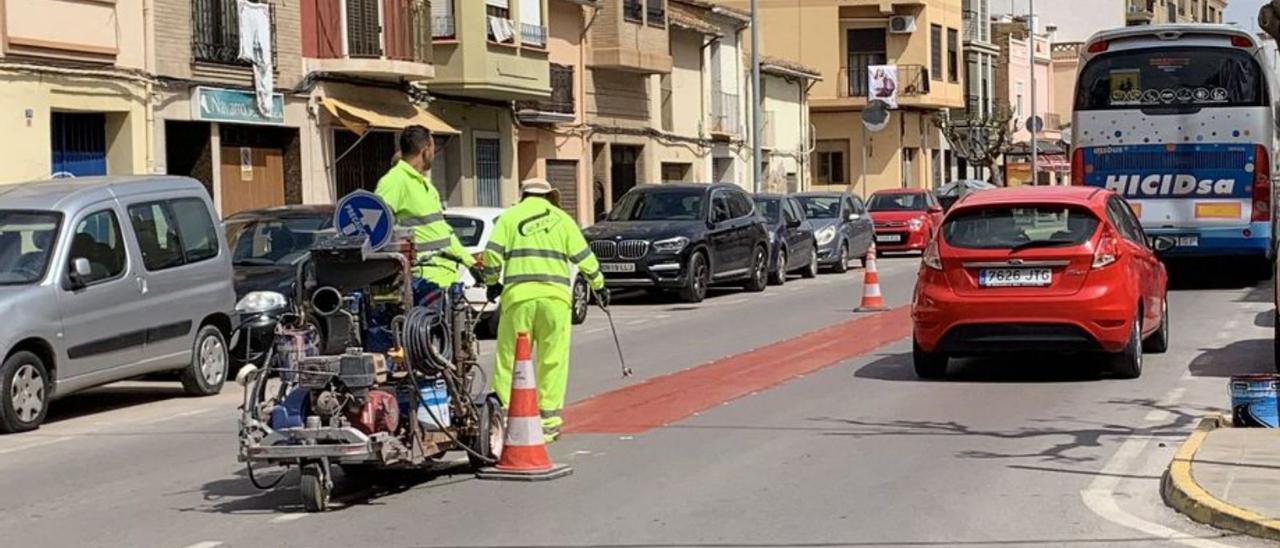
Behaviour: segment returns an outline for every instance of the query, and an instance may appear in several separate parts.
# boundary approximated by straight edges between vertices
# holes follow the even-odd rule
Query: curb
[[[1280,540],[1280,521],[1228,503],[1212,495],[1194,480],[1191,473],[1193,459],[1210,432],[1222,426],[1227,419],[1220,416],[1211,416],[1203,419],[1175,455],[1161,480],[1161,495],[1166,504],[1195,521],[1222,529],[1271,540]]]

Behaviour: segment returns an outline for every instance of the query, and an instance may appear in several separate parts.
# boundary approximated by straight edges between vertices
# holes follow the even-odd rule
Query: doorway
[[[107,174],[106,114],[98,112],[51,112],[51,153],[52,167],[51,174],[55,175],[90,176]]]
[[[579,200],[577,180],[578,162],[574,160],[547,160],[546,161],[546,173],[548,182],[560,193],[560,207],[576,219],[578,215],[578,208]]]
[[[641,147],[633,146],[612,145],[611,150],[611,195],[615,203],[628,191],[637,185],[637,166]]]

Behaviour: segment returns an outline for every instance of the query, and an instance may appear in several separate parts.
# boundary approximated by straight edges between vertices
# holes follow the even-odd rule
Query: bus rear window
[[[1266,106],[1266,89],[1263,75],[1257,62],[1244,50],[1218,47],[1167,47],[1113,52],[1102,55],[1090,61],[1080,73],[1076,98],[1076,110],[1156,109],[1183,110],[1213,107]]]

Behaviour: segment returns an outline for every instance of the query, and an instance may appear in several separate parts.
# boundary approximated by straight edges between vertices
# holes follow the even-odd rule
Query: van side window
[[[81,258],[89,261],[91,273],[84,283],[90,284],[115,278],[124,273],[127,261],[127,254],[115,212],[107,209],[93,213],[81,220],[76,229],[71,242],[70,261]]]
[[[219,243],[217,230],[209,215],[207,207],[203,201],[195,198],[186,198],[171,201],[171,210],[176,220],[186,264],[198,262],[216,257],[219,251]]]
[[[129,215],[147,271],[157,271],[180,266],[185,263],[176,226],[172,215],[163,201],[129,206]]]

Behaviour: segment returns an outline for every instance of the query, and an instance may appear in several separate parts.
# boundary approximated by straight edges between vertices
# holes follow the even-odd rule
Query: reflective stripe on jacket
[[[603,288],[604,280],[597,261],[575,221],[562,210],[542,197],[528,197],[499,216],[485,251],[486,282],[492,284],[501,278],[505,288],[501,298],[504,305],[535,298],[550,297],[572,304],[572,283],[570,263],[574,263],[593,289]]]
[[[420,257],[430,254],[435,254],[426,265],[417,271],[420,276],[442,287],[448,287],[459,280],[458,263],[468,267],[474,265],[474,259],[465,249],[444,217],[442,204],[438,192],[429,180],[404,161],[400,161],[379,181],[375,193],[385,201],[395,216],[397,226],[413,228],[415,245]]]

